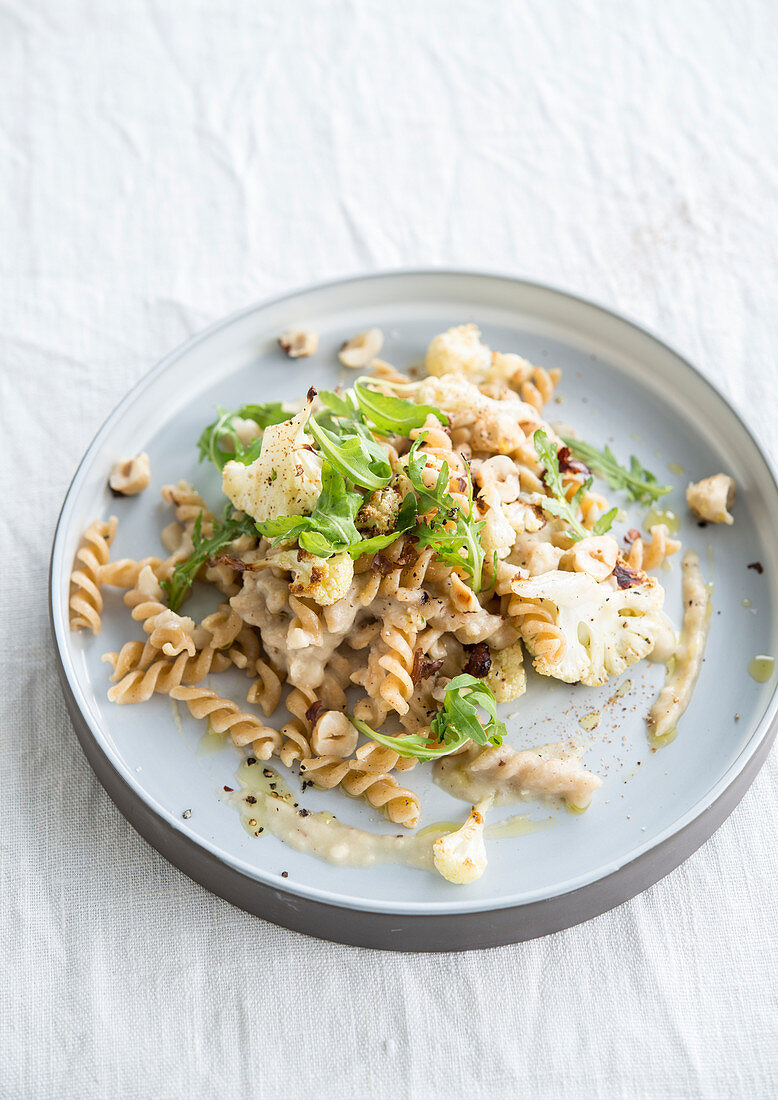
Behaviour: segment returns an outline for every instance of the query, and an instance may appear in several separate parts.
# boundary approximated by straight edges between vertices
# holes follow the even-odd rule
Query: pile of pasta
[[[243,534],[199,570],[197,581],[221,592],[221,605],[200,621],[169,607],[164,584],[218,520],[198,492],[185,481],[161,489],[175,519],[162,533],[163,553],[138,560],[110,558],[117,520],[92,522],[84,535],[72,576],[71,627],[99,633],[105,587],[124,589],[124,603],[143,634],[103,657],[111,666],[109,698],[117,704],[137,704],[165,694],[263,761],[275,755],[287,766],[297,765],[303,778],[321,788],[339,788],[383,811],[397,824],[412,827],[419,821],[420,803],[405,777],[419,762],[359,733],[348,714],[373,728],[428,736],[451,680],[464,672],[483,680],[499,704],[518,699],[526,691],[525,652],[539,673],[568,682],[601,683],[651,652],[664,628],[661,585],[647,573],[680,548],[662,524],[652,528],[648,539],[632,531],[623,546],[609,533],[593,533],[609,502],[590,487],[587,468],[571,456],[543,414],[560,374],[485,347],[475,326],[464,325],[437,336],[426,351],[426,377],[415,380],[381,360],[371,363],[371,384],[377,393],[400,394],[436,409],[406,435],[374,433],[393,471],[390,485],[366,495],[358,520],[366,534],[389,533],[408,490],[407,465],[410,449],[424,460],[424,482],[434,486],[445,469],[449,495],[477,522],[484,569],[477,590],[468,571],[405,531],[374,553],[317,558],[293,540]],[[526,791],[575,797],[577,776],[591,798],[591,775],[580,766],[560,770],[555,754],[540,751],[527,770]],[[575,537],[554,503],[536,444],[538,429],[554,444],[565,497],[583,530]],[[218,691],[211,677],[232,667],[246,674],[245,698],[235,700]],[[225,467],[225,488],[236,475],[234,461]]]

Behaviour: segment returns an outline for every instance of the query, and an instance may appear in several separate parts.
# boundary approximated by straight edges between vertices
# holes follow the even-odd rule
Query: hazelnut
[[[117,496],[126,496],[137,495],[147,487],[150,481],[150,465],[148,456],[145,452],[141,453],[132,458],[121,459],[113,465],[108,481],[109,487],[113,494]]]
[[[289,329],[279,337],[278,343],[288,357],[296,359],[313,355],[318,350],[319,336],[317,332],[307,329]]]
[[[373,359],[377,356],[383,346],[384,340],[382,331],[377,328],[372,328],[355,336],[343,344],[339,352],[339,358],[341,363],[348,368],[355,369],[363,368]]]

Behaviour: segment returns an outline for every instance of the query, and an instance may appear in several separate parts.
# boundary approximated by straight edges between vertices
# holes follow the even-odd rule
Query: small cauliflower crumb
[[[435,868],[447,881],[460,885],[469,884],[482,876],[487,866],[487,857],[484,839],[484,817],[474,806],[468,818],[461,828],[437,839],[433,847],[433,859]]]
[[[488,376],[492,358],[490,349],[480,341],[481,333],[476,324],[466,324],[453,327],[433,338],[428,347],[425,360],[425,367],[428,375],[440,377],[446,374],[460,374],[475,382],[482,381]]]
[[[491,667],[485,679],[485,683],[492,691],[498,704],[514,700],[524,694],[526,690],[526,672],[524,667],[522,646],[522,642],[518,640],[511,645],[501,650],[491,651]]]
[[[355,522],[357,529],[361,532],[370,536],[391,533],[395,528],[401,502],[401,498],[399,492],[391,486],[383,489],[373,491],[359,510]]]
[[[699,519],[704,521],[732,525],[734,521],[729,510],[735,501],[736,487],[733,477],[720,473],[694,483],[690,483],[686,491],[687,502],[693,514]]]
[[[353,561],[346,551],[327,558],[321,558],[300,549],[279,552],[270,559],[273,565],[287,570],[293,574],[290,583],[290,592],[295,595],[309,598],[321,606],[329,606],[341,599],[347,594],[354,575]]]

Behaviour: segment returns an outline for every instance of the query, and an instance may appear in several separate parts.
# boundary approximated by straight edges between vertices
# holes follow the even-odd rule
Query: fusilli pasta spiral
[[[118,521],[116,517],[112,517],[107,521],[93,521],[83,534],[81,545],[76,554],[76,567],[71,574],[71,593],[69,601],[70,615],[70,628],[75,631],[87,628],[95,635],[100,634],[103,603],[101,591],[101,573],[109,559],[110,547],[114,537]]]

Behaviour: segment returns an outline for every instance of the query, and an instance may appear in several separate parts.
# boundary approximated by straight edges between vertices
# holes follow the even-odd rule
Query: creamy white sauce
[[[438,838],[460,828],[463,823],[443,821],[426,827],[411,835],[384,835],[344,824],[329,812],[308,813],[295,797],[275,770],[258,760],[255,764],[243,763],[236,774],[242,789],[226,793],[225,800],[238,810],[245,829],[253,836],[272,835],[296,850],[337,865],[364,868],[384,864],[399,864],[434,871],[433,845]],[[525,815],[518,815],[485,827],[486,838],[510,837],[532,833],[548,826],[552,820],[534,821]]]
[[[697,554],[690,550],[685,553],[682,563],[682,594],[684,609],[681,639],[665,683],[649,713],[648,720],[652,742],[656,745],[666,744],[674,738],[678,722],[688,707],[702,664],[707,636],[710,613],[709,591],[703,579]]]
[[[569,804],[581,809],[586,808],[602,780],[582,766],[577,751],[563,744],[553,744],[530,750],[517,751],[506,745],[485,749],[476,746],[460,754],[442,758],[435,763],[433,773],[435,782],[454,797],[473,804],[491,801],[493,805],[502,805],[540,796],[563,797]]]
[[[662,627],[659,633],[653,650],[648,655],[648,659],[652,662],[666,664],[676,652],[678,647],[678,639],[672,621],[662,612]]]

